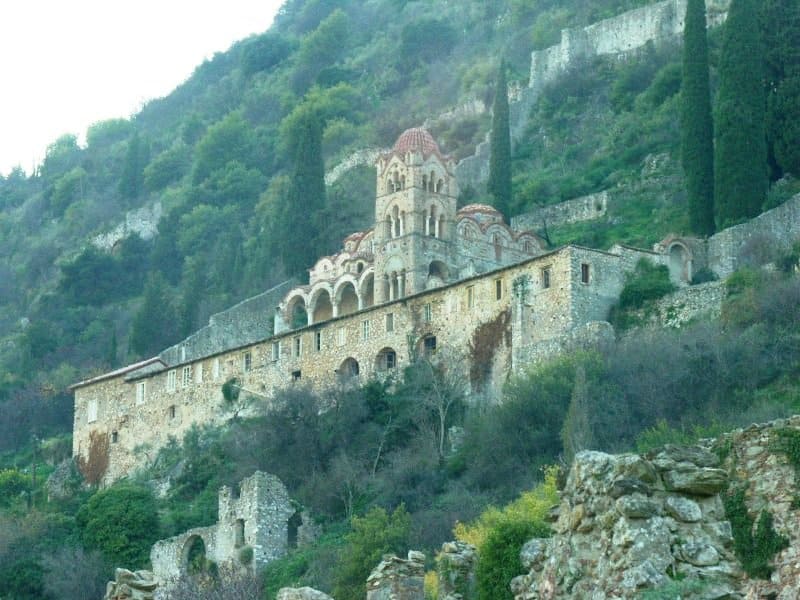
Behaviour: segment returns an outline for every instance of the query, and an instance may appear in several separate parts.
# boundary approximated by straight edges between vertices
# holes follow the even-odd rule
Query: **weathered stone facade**
[[[258,570],[270,562],[286,554],[291,545],[296,543],[298,518],[292,519],[297,513],[284,486],[277,477],[259,472],[242,481],[236,491],[226,486],[219,491],[218,523],[213,526],[192,529],[178,536],[156,542],[152,548],[150,557],[155,577],[163,584],[177,580],[187,572],[190,552],[195,545],[201,544],[205,558],[220,565],[226,563]],[[290,528],[290,519],[297,523]]]

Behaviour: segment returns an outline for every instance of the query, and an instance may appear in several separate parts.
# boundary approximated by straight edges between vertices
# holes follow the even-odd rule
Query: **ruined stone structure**
[[[756,598],[795,599],[800,591],[800,533],[797,528],[798,508],[795,500],[800,488],[796,469],[777,443],[781,434],[800,435],[800,416],[741,429],[694,447],[667,446],[643,456],[633,454],[613,455],[590,451],[579,453],[572,465],[557,513],[553,538],[531,540],[523,547],[520,558],[528,573],[515,578],[510,585],[517,600],[584,598],[637,598],[644,591],[678,581],[697,584],[690,598]],[[729,486],[746,486],[747,511],[756,519],[763,508],[773,514],[775,530],[788,539],[788,545],[773,558],[774,571],[768,580],[750,579],[744,573],[733,553],[732,526],[726,519],[720,495]]]
[[[226,486],[220,489],[219,500],[218,523],[213,526],[192,529],[172,538],[156,542],[152,548],[150,558],[155,577],[163,584],[177,580],[191,568],[190,563],[199,560],[210,560],[219,565],[227,563],[257,570],[286,553],[288,549],[297,543],[298,529],[302,524],[302,517],[291,503],[288,493],[279,479],[273,475],[258,472],[243,480],[235,491]]]
[[[408,552],[407,560],[393,555],[386,555],[368,577],[366,585],[366,600],[424,600],[425,555],[413,550]]]
[[[115,571],[115,579],[107,584],[106,594],[102,600],[153,600],[158,584],[154,577],[152,572],[144,570],[134,572],[118,567]]]
[[[537,208],[531,211],[511,218],[511,225],[513,229],[530,230],[543,229],[547,227],[554,227],[578,222],[598,219],[603,217],[607,214],[610,192],[606,190],[597,193],[550,205]]]
[[[445,542],[436,558],[438,585],[438,599],[443,600],[469,600],[477,597],[477,592],[475,574],[478,557],[476,548],[470,544],[459,541]]]

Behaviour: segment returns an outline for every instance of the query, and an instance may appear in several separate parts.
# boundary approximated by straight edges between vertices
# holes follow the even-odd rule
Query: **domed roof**
[[[426,156],[433,154],[442,155],[438,145],[432,136],[426,129],[420,128],[410,128],[403,132],[399,137],[393,146],[392,151],[401,154],[408,152],[419,152]]]

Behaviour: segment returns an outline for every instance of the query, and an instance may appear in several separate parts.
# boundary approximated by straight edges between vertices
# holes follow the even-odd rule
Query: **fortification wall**
[[[208,324],[177,344],[163,351],[160,356],[165,363],[172,364],[193,360],[220,352],[227,348],[236,347],[255,342],[271,335],[273,330],[273,317],[276,308],[287,292],[297,285],[297,281],[292,279],[284,282],[263,293],[247,299],[226,310],[211,316]]]
[[[707,259],[709,268],[721,278],[727,277],[744,263],[742,252],[750,243],[768,243],[770,252],[783,252],[789,250],[795,242],[800,241],[800,193],[781,205],[762,214],[747,222],[727,228],[709,238],[707,245]]]
[[[545,224],[549,227],[558,226],[600,218],[606,215],[610,198],[608,190],[551,205],[536,208],[532,211],[511,218],[511,226],[513,230],[522,231],[541,229]]]

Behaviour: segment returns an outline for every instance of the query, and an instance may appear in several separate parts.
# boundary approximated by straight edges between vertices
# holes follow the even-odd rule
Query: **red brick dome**
[[[433,154],[442,155],[438,145],[430,133],[426,130],[422,128],[411,128],[402,133],[397,140],[392,148],[393,152],[400,154],[404,154],[409,151],[414,152],[419,152],[426,156]]]

